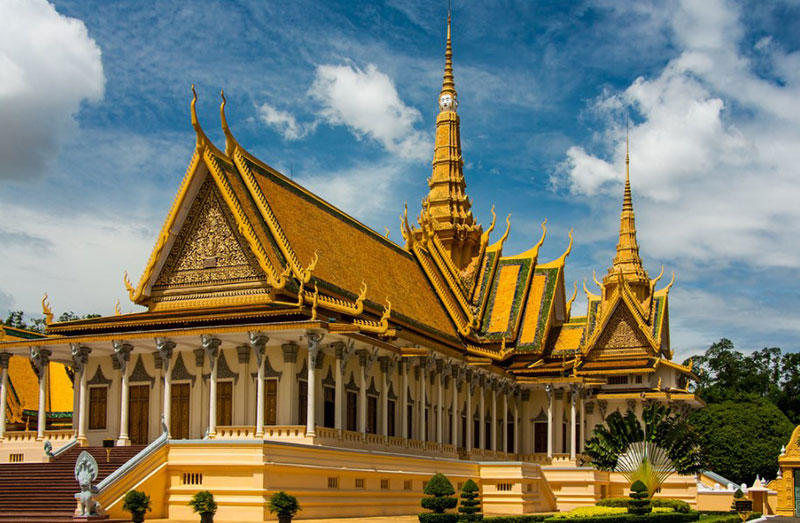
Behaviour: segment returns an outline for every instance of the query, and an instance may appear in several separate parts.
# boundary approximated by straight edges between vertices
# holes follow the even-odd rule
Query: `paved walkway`
[[[374,517],[352,518],[318,519],[301,519],[295,518],[296,523],[418,523],[418,517],[415,515],[407,516],[392,516]],[[199,518],[192,520],[181,520],[153,519],[147,518],[146,521],[152,523],[198,523]]]

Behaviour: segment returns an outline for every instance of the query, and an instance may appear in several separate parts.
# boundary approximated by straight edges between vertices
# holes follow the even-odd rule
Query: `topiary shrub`
[[[628,507],[628,513],[635,515],[644,515],[652,512],[652,506],[646,486],[642,481],[637,480],[631,487],[630,500]]]
[[[144,516],[146,512],[151,510],[151,504],[150,497],[141,491],[131,490],[126,493],[123,502],[123,510],[130,512],[134,523],[140,523],[144,521]]]
[[[422,523],[457,523],[458,519],[458,514],[446,514],[445,511],[456,507],[458,500],[454,497],[455,491],[449,480],[442,473],[437,473],[428,482],[423,492],[429,497],[424,497],[421,501],[421,507],[432,511],[432,513],[427,513],[419,514],[419,521]]]
[[[269,500],[269,509],[270,513],[276,513],[280,522],[291,521],[292,519],[301,508],[296,497],[288,494],[283,491],[273,493]]]
[[[461,502],[458,511],[460,513],[459,522],[464,522],[479,521],[483,519],[483,515],[480,511],[481,508],[479,498],[479,486],[469,478],[463,485],[461,493]]]
[[[654,508],[664,507],[669,508],[678,513],[682,513],[686,514],[691,512],[691,506],[686,502],[682,500],[671,498],[651,498],[651,503]],[[631,498],[607,498],[598,501],[595,505],[606,507],[623,507],[627,508],[630,504]]]

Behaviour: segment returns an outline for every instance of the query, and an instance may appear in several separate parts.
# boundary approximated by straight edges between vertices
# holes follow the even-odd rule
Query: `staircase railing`
[[[160,436],[126,462],[120,467],[105,478],[101,482],[97,484],[97,490],[101,493],[136,466],[168,443],[168,432],[163,432]]]
[[[59,457],[62,454],[66,452],[72,448],[78,445],[78,440],[74,437],[64,445],[52,453],[51,459]]]

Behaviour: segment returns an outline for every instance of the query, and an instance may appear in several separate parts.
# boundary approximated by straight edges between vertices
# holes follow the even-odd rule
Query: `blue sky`
[[[381,232],[388,226],[393,240],[400,241],[398,218],[406,201],[415,215],[426,188],[443,63],[446,1],[347,2],[218,2],[0,0],[0,144],[0,243],[3,247],[0,311],[18,309],[38,315],[44,291],[56,311],[111,313],[117,298],[130,311],[121,280],[123,269],[139,277],[190,157],[195,137],[189,121],[190,84],[197,85],[199,118],[210,137],[222,144],[218,112],[220,88],[226,89],[229,122],[239,141],[251,151]],[[681,359],[726,336],[744,350],[772,346],[800,350],[797,270],[800,265],[800,172],[800,2],[617,2],[594,0],[582,2],[456,1],[453,14],[454,61],[468,190],[478,220],[487,225],[492,203],[500,216],[513,213],[508,255],[527,249],[538,239],[540,221],[548,218],[548,237],[539,257],[546,261],[563,253],[572,226],[576,244],[568,262],[569,281],[602,276],[614,255],[624,172],[625,119],[630,119],[631,171],[641,254],[652,277],[664,266],[678,276],[671,293],[672,344]],[[574,311],[586,308],[580,292]]]

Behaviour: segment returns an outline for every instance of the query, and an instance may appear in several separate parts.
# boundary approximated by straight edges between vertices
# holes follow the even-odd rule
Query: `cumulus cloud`
[[[580,146],[570,147],[553,181],[567,186],[572,193],[585,196],[612,195],[619,198],[624,174],[625,140],[624,114],[631,112],[634,117],[630,130],[632,180],[639,228],[648,239],[648,254],[663,259],[726,262],[742,261],[763,266],[800,267],[800,246],[795,237],[800,224],[800,147],[800,52],[786,53],[768,36],[758,41],[751,52],[743,52],[741,14],[734,5],[721,1],[694,2],[686,0],[673,9],[668,18],[679,53],[657,76],[637,78],[625,91],[602,94],[592,108],[605,125],[596,137],[597,153]]]
[[[332,125],[344,125],[358,137],[377,141],[389,152],[399,158],[410,160],[424,160],[430,157],[432,146],[427,135],[415,129],[415,124],[421,120],[421,114],[417,109],[407,106],[400,98],[392,79],[371,63],[363,69],[348,64],[344,65],[322,65],[317,67],[315,79],[309,91],[310,96],[322,106],[317,115],[324,121]]]
[[[297,122],[296,118],[289,112],[280,110],[276,108],[268,103],[264,103],[257,107],[258,116],[261,121],[278,132],[287,140],[297,140],[303,138],[315,129],[317,123],[302,124]]]
[[[83,101],[98,101],[103,97],[105,80],[101,58],[101,52],[82,21],[60,15],[51,4],[44,0],[4,0],[0,6],[0,119],[3,123],[0,133],[0,177],[14,179],[42,175],[56,156],[59,146],[75,124],[74,117]]]

